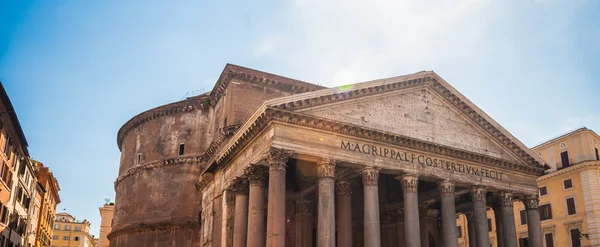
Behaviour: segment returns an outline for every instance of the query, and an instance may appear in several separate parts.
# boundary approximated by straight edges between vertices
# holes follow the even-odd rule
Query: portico
[[[198,179],[195,186],[202,194],[202,246],[226,246],[224,241],[214,241],[215,238],[233,237],[233,246],[321,246],[435,246],[458,247],[456,213],[472,215],[469,220],[475,246],[490,246],[486,211],[490,207],[497,208],[496,221],[502,231],[497,240],[503,247],[517,246],[512,204],[513,200],[523,200],[527,206],[530,246],[541,247],[541,232],[537,201],[536,179],[542,170],[539,158],[483,112],[433,72],[424,72],[405,76],[356,84],[349,88],[326,89],[267,101],[217,153],[209,166]],[[228,191],[235,193],[235,212],[226,212],[223,200],[215,200]],[[223,213],[234,214],[227,218]]]

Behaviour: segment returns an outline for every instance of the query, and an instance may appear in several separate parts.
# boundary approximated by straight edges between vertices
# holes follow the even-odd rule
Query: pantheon
[[[497,246],[517,247],[513,201],[521,200],[526,205],[529,246],[543,247],[538,206],[536,178],[544,172],[544,161],[436,73],[428,71],[330,88],[234,65],[228,63],[210,92],[152,109],[133,117],[119,130],[117,141],[121,156],[118,178],[115,182],[116,202],[112,231],[109,236],[111,247],[147,246],[202,247],[364,246],[368,247],[391,246],[458,247],[457,214],[466,214],[469,220],[470,246]],[[487,210],[493,208],[498,224],[497,239],[491,240],[489,236]]]

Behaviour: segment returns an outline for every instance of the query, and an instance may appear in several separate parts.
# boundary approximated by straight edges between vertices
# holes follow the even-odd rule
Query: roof
[[[600,138],[600,136],[592,130],[587,128],[587,127],[584,126],[579,128],[560,135],[549,140],[543,142],[531,148],[531,149],[535,149],[549,144],[562,139],[566,139],[565,138],[575,134],[588,131],[592,133]]]
[[[26,138],[22,129],[19,121],[13,106],[7,93],[1,81],[0,82],[0,99],[2,103],[6,108],[6,112],[4,113],[8,113],[11,121],[21,141],[23,148],[23,150],[26,156],[29,156],[28,149],[28,144]],[[1,117],[1,112],[0,115]]]
[[[253,130],[259,125],[255,122],[265,119],[265,115],[269,110],[274,111],[290,112],[298,109],[345,100],[366,96],[423,85],[427,85],[444,97],[467,117],[489,133],[498,142],[520,158],[522,162],[536,169],[542,167],[545,162],[499,124],[469,100],[433,71],[422,71],[417,73],[389,78],[357,83],[342,87],[325,89],[268,100],[241,126],[237,132],[213,159],[217,161],[210,164],[203,173],[215,169],[220,160],[224,160],[226,156],[232,155],[237,146],[242,145]]]

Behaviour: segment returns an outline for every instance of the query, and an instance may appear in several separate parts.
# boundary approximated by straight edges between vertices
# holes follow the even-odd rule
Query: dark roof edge
[[[25,136],[19,121],[16,113],[8,95],[1,81],[0,82],[0,99],[7,109],[6,113],[8,113],[11,120],[12,124],[16,130],[16,131],[20,138],[23,145],[23,150],[26,156],[28,157],[30,156],[28,150],[28,143]]]

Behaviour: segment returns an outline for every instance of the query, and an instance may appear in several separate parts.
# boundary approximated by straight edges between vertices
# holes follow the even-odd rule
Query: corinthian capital
[[[504,192],[500,192],[499,197],[500,200],[499,205],[502,207],[513,207],[513,195],[512,193],[507,191],[502,191]]]
[[[363,185],[367,186],[368,185],[373,186],[377,186],[378,185],[378,181],[379,173],[380,168],[372,167],[365,167],[367,168],[363,168],[360,172],[362,176]]]
[[[347,196],[351,195],[351,182],[347,180],[338,180],[335,185],[335,190],[337,195],[343,196]]]
[[[248,178],[250,185],[254,185],[264,187],[266,183],[266,181],[268,177],[268,167],[260,165],[251,165],[246,169],[245,174]]]
[[[230,189],[236,194],[247,194],[248,192],[248,182],[245,178],[237,177],[232,184]]]
[[[524,204],[526,209],[537,209],[538,207],[538,197],[534,196],[530,196],[532,197],[528,197],[522,200]]]
[[[270,148],[266,155],[267,162],[268,162],[271,170],[281,170],[285,171],[287,161],[293,154],[291,151],[282,149],[274,148]]]
[[[406,174],[395,178],[397,179],[401,182],[401,186],[403,191],[403,193],[417,193],[418,189],[418,176],[410,174]]]
[[[479,201],[486,202],[486,195],[487,191],[485,187],[481,186],[474,186],[471,190],[472,201]]]
[[[334,178],[336,165],[332,160],[327,159],[323,159],[318,162],[317,167],[317,174],[318,178],[324,178],[328,177],[330,178]]]
[[[296,213],[299,214],[299,213],[306,214],[312,214],[313,208],[313,204],[311,200],[305,199],[300,199],[296,201]]]
[[[441,197],[453,197],[454,195],[455,190],[455,186],[453,181],[445,180],[438,183],[438,187],[440,192]]]

